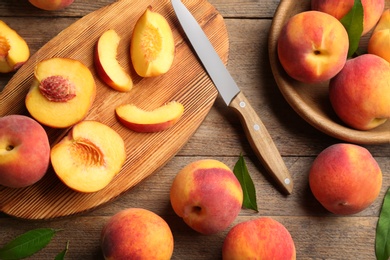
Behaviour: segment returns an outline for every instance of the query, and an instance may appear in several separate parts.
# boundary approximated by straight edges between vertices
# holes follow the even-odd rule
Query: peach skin
[[[173,236],[170,228],[163,218],[156,214],[148,210],[139,208],[130,208],[121,211],[112,216],[102,229],[101,236],[101,248],[105,259],[115,260],[118,259],[134,259],[157,260],[170,260],[172,255],[174,244]]]
[[[321,152],[314,161],[310,169],[309,176],[309,184],[312,192],[316,199],[329,211],[335,214],[348,215],[357,213],[367,208],[378,197],[382,184],[382,172],[378,164],[367,149],[358,145],[339,143],[328,147]]]
[[[369,40],[368,47],[368,53],[373,54],[374,54],[383,58],[389,62],[390,62],[390,9],[386,9],[388,10],[385,10],[380,19],[371,36]]]
[[[288,230],[279,222],[269,217],[260,217],[258,218],[242,222],[234,226],[228,233],[224,241],[222,251],[222,256],[223,260],[259,259],[269,259],[292,260],[296,260],[296,251],[294,242]]]
[[[289,76],[301,82],[309,83],[324,82],[335,76],[343,67],[346,61],[348,52],[349,44],[348,35],[344,27],[337,19],[330,15],[322,12],[314,11],[308,11],[297,14],[289,19],[282,29],[278,41],[277,46],[278,56],[281,64]]]
[[[20,188],[29,186],[40,180],[45,174],[49,165],[50,151],[50,146],[47,134],[43,127],[37,122],[31,118],[23,115],[9,115],[0,118],[0,185],[15,188]]]
[[[207,235],[216,233],[225,230],[235,219],[241,210],[243,199],[243,192],[239,182],[232,171],[224,164],[216,160],[210,160],[206,159],[193,162],[184,167],[176,176],[171,186],[170,195],[171,205],[178,216],[182,218],[186,224],[196,231]]]

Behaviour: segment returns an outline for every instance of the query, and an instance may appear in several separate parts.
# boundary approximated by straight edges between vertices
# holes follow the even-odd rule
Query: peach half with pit
[[[217,160],[209,159],[205,159],[192,162],[183,168],[176,176],[171,186],[170,193],[170,199],[172,207],[176,214],[183,219],[186,224],[194,230],[205,235],[211,235],[226,230],[233,222],[241,210],[243,201],[243,191],[237,178],[227,165]]]
[[[385,123],[390,117],[390,63],[384,59],[376,55],[370,54],[364,54],[347,61],[344,67],[335,77],[330,80],[329,87],[329,96],[331,104],[335,112],[342,121],[350,127],[359,130],[369,130],[377,127]]]
[[[22,115],[8,115],[0,118],[0,185],[15,188],[20,188],[29,186],[40,180],[46,173],[50,160],[50,146],[47,134],[43,127],[36,121],[29,117]]]
[[[283,27],[277,42],[277,51],[280,62],[287,74],[296,80],[307,83],[313,83],[324,82],[335,76],[343,67],[347,59],[349,44],[348,34],[343,25],[334,17],[328,14],[317,11],[306,11],[297,14],[290,18]]]
[[[30,55],[30,51],[28,46],[26,42],[16,31],[11,28],[4,22],[0,20],[0,73],[6,73],[14,71],[18,69],[29,59]]]
[[[135,105],[131,104],[122,105],[116,108],[116,113],[117,117],[122,124],[128,128],[134,131],[139,132],[155,132],[162,131],[174,125],[180,119],[184,112],[184,107],[180,102],[172,101],[168,103],[157,108],[153,110],[144,110],[140,108]]]
[[[101,234],[101,247],[104,259],[116,260],[117,259],[142,259],[165,260],[170,260],[173,253],[174,243],[173,235],[170,228],[165,220],[154,212],[140,208],[128,208],[117,213],[110,218],[103,228]]]
[[[97,121],[90,121],[86,120],[74,125],[70,132],[59,142],[51,149],[51,163],[56,174],[62,182],[72,189],[79,192],[89,193],[99,191],[109,184],[115,175],[119,173],[126,159],[126,153],[123,139],[115,130],[108,126]]]
[[[36,7],[41,9],[44,10],[51,11],[60,10],[65,8],[72,4],[75,1],[73,0],[29,0],[30,3]]]
[[[283,224],[269,217],[259,217],[254,219],[239,223],[230,230],[224,240],[222,251],[222,256],[223,260],[259,259],[271,259],[296,260],[296,250],[294,242],[289,232]]]
[[[316,199],[329,211],[335,214],[346,215],[354,214],[364,210],[375,201],[380,192],[382,184],[382,172],[377,162],[368,150],[362,146],[345,143],[340,143],[329,146],[320,153],[313,162],[309,172],[309,184],[312,192]]]
[[[90,70],[82,62],[69,58],[51,58],[39,62],[36,66],[34,72],[35,79],[33,81],[29,91],[26,96],[25,103],[30,114],[40,123],[53,128],[64,128],[69,127],[83,120],[89,111],[94,101],[96,93],[96,87],[94,78]]]
[[[343,18],[353,7],[355,2],[354,0],[342,0],[344,1],[336,0],[312,0],[311,5],[312,9],[318,11],[327,13],[333,16],[339,20]],[[362,35],[367,33],[375,26],[384,10],[385,0],[361,0],[363,8],[363,30]]]
[[[368,44],[368,50],[367,48],[368,53],[373,54],[374,54],[383,58],[389,62],[390,62],[390,9],[386,9],[383,13],[370,38]]]
[[[94,63],[99,76],[107,85],[118,91],[127,92],[131,90],[133,86],[133,82],[128,72],[126,72],[119,62],[117,58],[118,51],[118,47],[121,39],[115,30],[111,29],[106,31],[100,36],[95,48],[94,57]]]
[[[152,11],[152,7],[150,5],[136,22],[131,38],[130,51],[132,63],[135,70],[140,77],[148,77],[157,76],[166,73],[170,68],[173,62],[175,54],[175,44],[171,28],[165,17],[159,13]]]

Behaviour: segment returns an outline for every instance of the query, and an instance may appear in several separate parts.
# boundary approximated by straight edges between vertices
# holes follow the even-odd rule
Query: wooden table
[[[69,249],[66,259],[102,259],[99,243],[99,237],[102,227],[112,215],[125,208],[140,207],[150,210],[162,216],[170,224],[175,240],[173,259],[220,259],[222,244],[227,231],[215,235],[207,236],[201,235],[191,230],[172,210],[169,200],[169,190],[176,173],[187,164],[198,159],[213,158],[223,162],[232,168],[242,152],[256,187],[259,212],[243,209],[234,224],[261,216],[269,216],[281,222],[290,232],[295,242],[298,259],[375,259],[374,245],[376,224],[385,192],[390,185],[390,145],[364,145],[377,160],[383,172],[383,185],[378,199],[364,211],[351,216],[337,216],[326,211],[314,198],[308,185],[308,174],[309,168],[315,157],[325,148],[341,141],[325,135],[311,126],[298,116],[287,103],[279,91],[271,72],[268,56],[267,39],[273,16],[280,1],[274,0],[241,1],[237,0],[209,0],[225,18],[230,40],[229,70],[263,120],[292,175],[295,185],[292,195],[286,196],[281,193],[253,153],[250,147],[237,117],[225,107],[221,99],[217,98],[215,104],[202,124],[190,140],[176,156],[160,170],[116,200],[85,214],[66,218],[41,221],[30,221],[13,218],[0,212],[0,246],[22,233],[34,228],[49,227],[61,230],[47,247],[35,255],[31,259],[53,259],[55,255],[64,249],[66,242],[70,242]],[[0,6],[0,19],[7,23],[26,39],[33,53],[61,31],[83,16],[113,2],[112,0],[77,0],[67,9],[56,12],[47,12],[32,7],[27,0],[1,1]],[[0,78],[0,90],[6,85],[12,74],[2,74]],[[388,9],[390,4],[386,1]]]

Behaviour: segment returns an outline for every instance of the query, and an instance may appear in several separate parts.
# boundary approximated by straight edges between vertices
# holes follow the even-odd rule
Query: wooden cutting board
[[[95,193],[85,194],[72,191],[59,180],[51,167],[41,181],[27,188],[15,189],[0,186],[0,211],[15,217],[27,219],[47,219],[72,215],[90,210],[98,206],[113,200],[165,165],[187,142],[205,118],[217,97],[217,91],[189,45],[180,26],[169,0],[141,1],[121,0],[85,16],[60,33],[32,56],[29,60],[13,77],[0,94],[0,116],[12,114],[27,114],[24,99],[32,81],[34,66],[41,60],[53,57],[66,57],[79,60],[89,67],[95,78],[97,89],[96,100],[86,119],[99,121],[115,129],[124,139],[127,151],[127,159],[121,171],[105,189]],[[166,18],[171,26],[175,40],[176,50],[174,62],[168,73],[154,78],[142,78],[136,75],[131,65],[129,50],[130,39],[136,21],[149,5]],[[154,109],[172,100],[180,101],[185,106],[185,112],[177,124],[168,130],[156,133],[136,133],[122,126],[115,117],[114,108],[122,104],[133,103],[146,110]],[[108,29],[115,29],[122,38],[119,48],[118,59],[122,66],[129,71],[133,78],[134,86],[130,92],[122,93],[114,91],[100,80],[95,71],[93,61],[93,49],[99,36]],[[227,63],[229,47],[227,30],[222,17],[213,6],[204,0],[183,0],[184,4],[188,7],[207,34],[223,61]],[[70,129],[56,129],[46,128],[51,144],[55,144]]]

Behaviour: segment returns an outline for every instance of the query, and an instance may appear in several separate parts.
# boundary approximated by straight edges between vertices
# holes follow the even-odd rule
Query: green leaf
[[[235,165],[233,171],[240,183],[243,191],[243,207],[250,209],[252,209],[258,212],[258,209],[256,199],[256,192],[255,187],[250,175],[249,174],[245,161],[242,155],[240,155],[239,159]]]
[[[384,200],[379,218],[377,225],[376,231],[375,248],[376,256],[377,260],[388,260],[390,257],[390,188],[389,188],[384,198]]]
[[[17,237],[13,240],[0,249],[0,259],[5,260],[18,259],[22,259],[30,256],[34,254],[46,246],[50,242],[52,238],[58,231],[53,229],[47,228],[40,228],[38,229],[31,230]]]
[[[339,21],[342,23],[346,30],[348,34],[349,38],[349,45],[348,58],[352,57],[357,50],[359,46],[359,44],[363,30],[363,17],[364,19],[363,6],[360,0],[355,0],[352,9]]]
[[[67,241],[66,245],[64,250],[59,253],[55,258],[54,260],[64,260],[65,256],[68,251],[69,247],[69,241]]]

